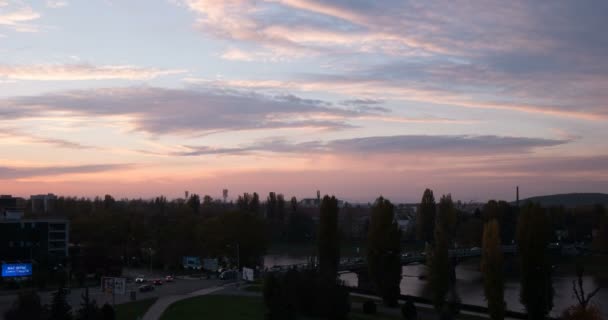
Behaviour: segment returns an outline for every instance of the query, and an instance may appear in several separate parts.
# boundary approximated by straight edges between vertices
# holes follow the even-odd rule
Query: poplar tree
[[[503,259],[503,255],[500,243],[499,225],[496,219],[492,219],[485,223],[483,233],[482,256],[481,268],[484,279],[484,291],[488,305],[489,313],[492,320],[500,320],[504,319],[505,312],[504,291]]]
[[[400,242],[401,232],[395,219],[394,214],[394,206],[389,200],[379,197],[376,201],[372,209],[372,213],[368,238],[368,248],[367,257],[370,276],[383,300],[386,305],[391,307],[398,305],[398,300],[400,293],[401,272],[400,253],[401,249]]]

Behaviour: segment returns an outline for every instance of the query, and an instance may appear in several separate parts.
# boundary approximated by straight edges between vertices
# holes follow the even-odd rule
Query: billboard
[[[254,281],[254,269],[248,268],[243,268],[242,271],[242,279],[246,281]]]
[[[2,263],[2,269],[1,273],[2,277],[26,277],[32,275],[32,263]]]
[[[214,272],[218,271],[219,267],[218,259],[203,259],[203,268],[208,271],[212,271]]]
[[[186,269],[201,269],[201,262],[200,257],[194,256],[184,256],[182,259],[183,267]]]
[[[124,295],[126,292],[126,280],[125,278],[103,277],[101,280],[101,286],[102,292],[109,294],[119,294]]]

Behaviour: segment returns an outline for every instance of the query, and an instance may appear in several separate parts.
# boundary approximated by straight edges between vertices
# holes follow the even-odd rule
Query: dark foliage
[[[338,220],[338,201],[334,196],[330,197],[326,195],[322,200],[320,208],[320,215],[318,237],[318,243],[319,265],[320,275],[330,283],[334,283],[337,276],[337,272],[339,260],[339,243]]]
[[[48,313],[46,308],[41,303],[39,295],[35,291],[26,292],[20,293],[17,299],[10,309],[5,312],[4,317],[5,320],[20,320],[24,319],[39,320],[43,320],[47,319]]]
[[[106,320],[116,320],[116,313],[114,308],[110,305],[106,303],[106,304],[103,305],[101,309],[101,315],[102,315],[101,319]]]
[[[372,300],[366,300],[363,304],[363,313],[366,314],[376,314],[377,310],[377,308],[376,303]]]
[[[346,319],[350,309],[350,304],[348,290],[336,282],[328,282],[323,280],[319,273],[312,271],[303,271],[291,270],[284,274],[268,274],[265,279],[263,293],[266,306],[268,310],[267,319],[294,319],[297,313],[308,317],[319,317],[329,319]]]
[[[384,302],[387,306],[394,307],[398,306],[398,300],[400,292],[401,272],[400,256],[401,248],[401,232],[394,218],[394,206],[387,200],[380,196],[376,201],[372,209],[372,214],[368,239],[368,248],[367,259],[371,278],[374,282],[376,290],[382,297]]]
[[[67,302],[65,292],[63,288],[61,288],[54,293],[50,310],[50,320],[69,320],[73,319],[71,312],[71,306]]]
[[[517,235],[518,251],[521,256],[521,282],[520,301],[525,307],[530,319],[543,319],[551,310],[553,306],[553,299],[554,291],[551,280],[552,268],[546,252],[546,248],[548,244],[550,235],[550,226],[545,209],[536,204],[527,204],[520,213],[518,224]]]
[[[419,240],[431,243],[433,240],[435,225],[436,205],[433,193],[433,191],[429,189],[426,189],[421,200],[416,220],[417,225],[416,227],[418,240]]]
[[[401,311],[402,315],[405,320],[416,320],[417,318],[417,311],[416,307],[412,301],[410,300],[412,299],[407,299],[407,300],[403,306],[401,307]]]

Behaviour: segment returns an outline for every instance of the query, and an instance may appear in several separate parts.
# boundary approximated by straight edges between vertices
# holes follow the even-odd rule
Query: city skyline
[[[588,3],[561,1],[546,3],[487,1],[482,2],[402,1],[232,0],[82,1],[0,1],[0,191],[21,196],[53,192],[57,195],[135,197],[181,197],[185,190],[220,198],[223,187],[229,189],[231,197],[247,192],[258,192],[263,198],[270,190],[302,198],[314,197],[317,190],[351,201],[372,202],[379,194],[397,202],[418,202],[426,187],[464,201],[514,200],[516,184],[521,187],[521,198],[554,193],[608,192],[608,108],[605,88],[608,82],[607,4],[599,0]]]

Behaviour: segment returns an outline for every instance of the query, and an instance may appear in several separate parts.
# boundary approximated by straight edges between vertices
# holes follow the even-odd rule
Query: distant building
[[[54,213],[55,209],[57,198],[54,194],[50,193],[45,195],[32,195],[30,198],[32,209],[32,213],[36,214],[47,213]]]
[[[10,195],[0,195],[0,220],[12,220],[21,219],[23,216],[26,203],[24,198],[14,197]]]

